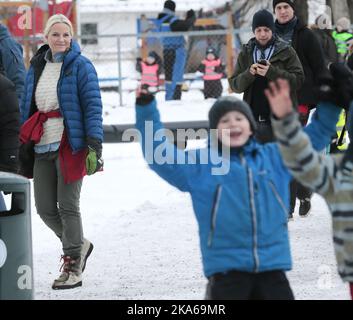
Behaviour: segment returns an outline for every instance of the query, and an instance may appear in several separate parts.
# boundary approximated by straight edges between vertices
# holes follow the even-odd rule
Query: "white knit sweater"
[[[60,75],[61,68],[62,66],[62,62],[57,63],[47,62],[38,83],[35,94],[35,98],[37,107],[40,112],[47,112],[59,109],[59,105],[57,93],[57,85]],[[61,140],[64,128],[63,122],[63,118],[50,118],[44,123],[43,128],[43,135],[40,141],[37,145],[46,145],[51,143],[60,142]]]

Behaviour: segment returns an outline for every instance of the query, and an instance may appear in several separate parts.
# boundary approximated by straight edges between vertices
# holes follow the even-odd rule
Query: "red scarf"
[[[43,124],[50,118],[57,118],[61,117],[61,113],[58,111],[51,111],[47,113],[44,113],[37,111],[21,126],[20,133],[20,139],[21,143],[26,143],[30,141],[34,141],[35,144],[39,143],[44,132],[43,131]]]
[[[64,182],[68,184],[83,178],[86,174],[85,160],[87,155],[87,149],[85,148],[74,153],[73,152],[71,147],[65,130],[64,130],[59,149],[59,157],[60,167],[64,178]],[[21,126],[20,133],[20,141],[24,144],[32,141],[36,144],[39,143],[43,133],[43,124],[50,118],[57,118],[62,117],[60,111],[51,111],[47,113],[44,113],[37,111]],[[33,178],[32,176],[27,178]]]

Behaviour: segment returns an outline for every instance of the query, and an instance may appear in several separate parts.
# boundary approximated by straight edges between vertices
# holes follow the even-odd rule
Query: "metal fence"
[[[155,52],[159,64],[158,83],[158,91],[164,91],[166,74],[172,68],[163,54],[162,38],[183,36],[185,40],[186,63],[183,69],[183,80],[182,91],[197,90],[203,93],[204,98],[218,97],[224,91],[228,90],[228,85],[226,79],[233,71],[237,55],[240,49],[239,33],[249,33],[249,29],[215,30],[185,32],[132,34],[86,36],[78,37],[81,45],[82,54],[88,57],[95,66],[98,74],[101,90],[117,92],[120,107],[130,103],[132,93],[140,86],[143,71],[139,67],[140,61],[145,61],[150,52]],[[17,39],[27,47],[25,51],[32,55],[43,42],[41,38],[30,38]],[[212,49],[217,61],[219,57],[219,65],[205,65],[207,49]],[[206,79],[211,79],[208,84]],[[29,56],[25,61],[29,61]]]
[[[129,96],[140,86],[144,71],[141,67],[141,62],[146,63],[152,52],[158,65],[158,91],[164,91],[166,76],[172,68],[170,60],[163,52],[162,39],[171,36],[175,37],[182,36],[185,40],[186,63],[183,69],[183,80],[182,91],[197,90],[203,93],[204,98],[215,98],[228,88],[226,77],[232,73],[238,52],[240,48],[239,33],[248,32],[248,29],[231,32],[226,30],[198,31],[186,32],[136,34],[114,35],[107,35],[95,37],[80,37],[82,53],[92,60],[97,70],[102,90],[117,91],[119,95],[119,106],[126,105],[129,101]],[[212,51],[215,57],[215,62],[207,64],[207,50]],[[96,39],[95,44],[85,44],[87,39]]]
[[[122,106],[130,102],[130,94],[138,88],[145,73],[140,62],[146,63],[149,54],[154,53],[158,67],[158,80],[157,91],[164,91],[166,79],[173,68],[173,58],[169,59],[167,55],[163,53],[163,39],[170,39],[183,37],[185,41],[186,63],[183,67],[183,80],[182,91],[195,90],[202,91],[205,98],[221,96],[223,90],[227,90],[225,78],[227,74],[231,73],[235,61],[237,44],[233,35],[226,30],[215,30],[211,31],[195,31],[183,33],[160,33],[113,35],[100,36],[96,38],[96,44],[86,44],[86,38],[81,38],[82,53],[92,60],[97,69],[102,90],[118,91],[119,97],[119,105]],[[202,64],[206,57],[206,50],[212,48],[219,63],[217,70],[217,80],[204,84],[205,72],[211,68]],[[175,62],[177,68],[180,66]]]

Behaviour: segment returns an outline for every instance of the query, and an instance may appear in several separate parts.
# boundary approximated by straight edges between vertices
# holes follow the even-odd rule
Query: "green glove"
[[[86,169],[87,175],[91,175],[102,169],[103,165],[103,160],[97,157],[97,154],[95,150],[89,146],[88,149],[89,150],[86,159]]]

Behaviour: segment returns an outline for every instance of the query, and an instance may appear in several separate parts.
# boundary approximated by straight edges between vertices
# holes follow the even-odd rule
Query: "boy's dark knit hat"
[[[274,32],[275,28],[275,24],[273,15],[267,10],[263,9],[255,13],[252,23],[252,29],[254,33],[255,31],[255,29],[259,27],[266,27],[270,29]]]
[[[168,9],[174,12],[176,7],[176,6],[175,2],[171,0],[167,0],[166,2],[165,0],[164,7],[164,8]]]
[[[295,5],[294,0],[273,0],[273,11],[275,11],[275,9],[278,4],[283,2],[289,4],[293,9],[295,12]]]
[[[247,103],[234,97],[228,97],[222,97],[217,100],[210,109],[208,117],[209,117],[209,121],[210,129],[217,129],[218,121],[228,112],[233,111],[237,111],[245,115],[249,122],[250,122],[250,126],[253,132],[257,131],[256,130],[256,122],[253,115],[251,110]]]

